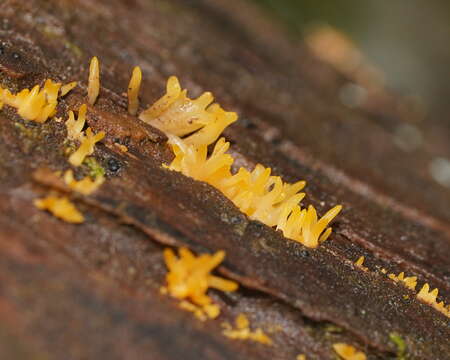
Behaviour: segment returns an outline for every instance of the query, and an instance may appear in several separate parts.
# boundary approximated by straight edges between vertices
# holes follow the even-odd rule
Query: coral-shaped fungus
[[[70,201],[67,197],[48,196],[48,197],[41,199],[35,199],[34,203],[36,207],[42,210],[47,210],[57,217],[67,222],[76,224],[84,222],[84,217]]]
[[[415,276],[409,277],[405,277],[405,276],[404,272],[400,272],[398,276],[392,273],[388,275],[389,278],[396,282],[402,282],[404,285],[405,286],[411,290],[415,290],[417,283],[417,277]]]
[[[272,340],[265,334],[261,328],[257,328],[256,330],[252,331],[250,328],[250,324],[248,318],[242,313],[238,315],[235,321],[235,328],[231,327],[233,326],[227,322],[223,322],[222,327],[224,328],[223,333],[226,336],[232,339],[246,340],[250,340],[264,344],[268,345],[272,345]]]
[[[226,127],[237,120],[237,115],[232,112],[226,112],[217,104],[211,105],[213,98],[212,94],[205,93],[195,100],[187,98],[187,90],[182,90],[177,78],[172,76],[168,81],[165,95],[149,108],[140,114],[140,119],[158,128],[166,133],[175,156],[168,168],[180,172],[197,180],[206,182],[220,190],[227,197],[243,212],[253,219],[258,220],[269,226],[274,226],[283,232],[284,236],[299,242],[309,247],[314,248],[327,239],[332,230],[328,225],[341,210],[341,206],[335,206],[319,219],[314,206],[302,209],[299,202],[306,196],[301,191],[305,185],[304,180],[291,184],[283,182],[280,177],[271,175],[271,169],[259,164],[251,171],[241,167],[234,175],[231,170],[234,160],[232,156],[226,153],[231,145],[221,137],[214,146],[212,153],[208,155],[208,146],[216,141]]]
[[[167,93],[150,107],[138,116],[141,120],[150,124],[166,133],[178,136],[183,136],[194,133],[183,140],[187,145],[208,145],[216,141],[224,129],[229,125],[237,120],[237,115],[233,112],[226,112],[217,104],[212,104],[214,99],[211,93],[207,92],[196,99],[191,99],[187,97],[187,90],[182,90],[177,77],[171,76],[167,83]]]
[[[186,248],[180,248],[178,258],[171,249],[164,249],[164,256],[165,262],[169,271],[166,275],[167,287],[163,288],[163,292],[167,292],[173,297],[182,300],[181,307],[194,312],[200,319],[213,318],[217,317],[220,312],[219,306],[213,303],[207,292],[209,288],[214,288],[226,292],[231,292],[237,290],[238,284],[233,281],[227,280],[211,274],[211,271],[219,265],[223,260],[225,256],[225,251],[219,251],[213,255],[203,254],[197,257]]]
[[[444,302],[443,301],[437,302],[438,290],[437,288],[431,291],[428,283],[425,283],[417,295],[417,298],[426,303],[430,305],[440,312],[447,316],[448,317],[450,317],[450,306],[446,306]]]
[[[34,86],[31,90],[27,89],[23,89],[18,94],[13,94],[8,90],[0,87],[0,109],[5,104],[10,106],[16,108],[19,115],[26,120],[33,121],[40,123],[44,123],[49,118],[55,115],[58,102],[58,94],[61,87],[61,83],[57,83],[47,78],[41,90],[39,85]],[[71,90],[65,89],[66,92]]]
[[[77,140],[81,141],[84,137],[83,129],[86,121],[87,106],[84,104],[79,107],[78,113],[78,118],[75,120],[74,112],[71,109],[68,114],[69,118],[65,123],[67,130],[67,138],[71,140]]]

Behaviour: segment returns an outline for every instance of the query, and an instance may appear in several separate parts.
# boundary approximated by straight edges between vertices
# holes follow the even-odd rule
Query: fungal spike
[[[136,66],[133,70],[131,78],[129,83],[128,90],[128,111],[130,115],[136,115],[139,107],[139,93],[142,80],[142,72],[139,66]]]
[[[91,60],[89,69],[88,88],[88,101],[90,105],[94,105],[96,101],[99,94],[100,88],[100,67],[98,59],[95,55]]]

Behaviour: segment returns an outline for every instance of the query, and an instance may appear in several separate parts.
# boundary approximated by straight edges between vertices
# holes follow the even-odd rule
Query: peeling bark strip
[[[0,81],[3,87],[15,92],[50,78],[62,83],[81,80],[80,84],[59,102],[56,116],[64,118],[86,101],[88,61],[95,54],[102,60],[102,86],[95,106],[89,106],[85,122],[97,133],[105,130],[106,136],[94,153],[96,165],[105,169],[106,181],[94,196],[73,195],[63,183],[54,182],[39,169],[68,170],[65,124],[50,120],[39,126],[27,122],[6,106],[0,113],[0,313],[7,325],[0,324],[0,358],[35,358],[38,354],[53,358],[108,357],[138,359],[151,352],[155,359],[202,358],[292,359],[302,352],[310,359],[334,359],[333,343],[350,343],[373,359],[391,357],[399,350],[393,338],[403,340],[410,359],[445,359],[450,352],[448,319],[414,297],[414,293],[377,271],[382,268],[418,277],[418,288],[425,282],[439,288],[444,300],[450,298],[450,243],[447,231],[440,224],[448,222],[448,195],[417,170],[417,163],[425,164],[430,156],[422,151],[413,158],[395,151],[387,130],[374,124],[370,114],[345,109],[335,98],[336,89],[347,81],[305,51],[294,48],[275,32],[267,38],[263,19],[254,11],[256,21],[225,14],[234,8],[221,1],[76,1],[6,0],[0,4]],[[236,110],[246,121],[233,125],[226,133],[238,166],[251,168],[258,161],[288,181],[306,178],[309,201],[321,211],[341,201],[345,209],[330,240],[317,250],[309,250],[239,212],[233,204],[209,186],[160,167],[173,159],[163,134],[127,113],[126,91],[131,68],[138,64],[143,70],[141,105],[152,104],[162,92],[167,76],[176,73],[195,94],[211,89],[225,106]],[[268,350],[251,343],[231,341],[221,335],[220,321],[201,324],[170,300],[157,294],[165,273],[160,246],[148,239],[175,246],[185,245],[198,252],[227,251],[227,257],[221,271],[247,286],[235,295],[212,294],[221,305],[224,321],[232,322],[240,312],[248,314],[252,324],[269,332],[274,345]],[[71,198],[87,218],[83,225],[68,225],[33,207],[33,200],[45,196],[50,188]],[[334,167],[396,201],[377,200],[332,175]],[[435,221],[417,222],[410,212],[397,209],[419,210]],[[94,169],[84,164],[76,171],[84,177]],[[362,255],[366,272],[353,264]],[[291,147],[285,148],[283,139],[293,136]],[[55,342],[55,331],[65,336]],[[128,147],[124,154],[116,144]],[[278,49],[276,58],[268,50]]]

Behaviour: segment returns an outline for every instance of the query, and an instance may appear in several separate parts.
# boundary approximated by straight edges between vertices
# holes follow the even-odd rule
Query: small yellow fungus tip
[[[128,111],[130,115],[136,115],[139,107],[139,97],[138,99],[142,78],[142,73],[141,69],[137,65],[133,70],[131,78],[129,83],[128,90]]]
[[[306,356],[303,354],[299,354],[298,356],[297,354],[296,360],[306,360]]]
[[[128,152],[128,150],[127,146],[117,143],[114,143],[114,144],[120,151],[124,153],[127,152]]]
[[[72,170],[67,170],[64,175],[63,179],[67,186],[74,191],[75,191],[84,195],[89,195],[96,191],[103,183],[106,179],[102,176],[97,176],[94,181],[90,177],[86,177],[79,181],[75,180]]]
[[[400,282],[401,283],[405,286],[411,290],[415,290],[417,283],[417,277],[413,276],[414,277],[405,277],[405,276],[404,272],[401,272],[398,276],[394,274],[388,274],[388,277],[392,280],[396,282]]]
[[[362,352],[356,350],[353,346],[343,343],[336,343],[332,345],[334,350],[342,359],[347,360],[366,360],[366,355]]]
[[[73,82],[72,82],[62,86],[60,90],[60,97],[62,97],[66,95],[77,86],[77,82],[75,81]]]
[[[86,156],[90,155],[94,152],[95,144],[100,141],[105,137],[105,132],[102,131],[96,134],[92,132],[91,128],[88,128],[82,141],[80,146],[74,153],[70,155],[69,160],[70,164],[74,166],[80,166],[83,162]]]
[[[437,300],[438,293],[438,289],[436,288],[430,292],[430,288],[428,283],[425,283],[417,295],[417,298],[425,303],[429,304],[433,307],[438,311],[444,314],[445,316],[450,317],[450,306],[446,306],[444,302],[442,301],[438,303]]]
[[[78,117],[75,121],[75,116],[73,111],[69,110],[69,118],[65,123],[67,131],[67,138],[71,140],[76,140],[83,141],[84,135],[82,131],[84,127],[86,120],[87,106],[84,104],[79,107],[78,113]]]
[[[238,283],[212,275],[211,271],[219,265],[223,260],[225,256],[225,251],[219,251],[213,255],[203,254],[197,257],[189,250],[183,247],[179,249],[179,254],[178,258],[171,249],[164,249],[164,257],[166,265],[169,271],[166,276],[167,286],[165,287],[168,294],[177,299],[184,300],[179,304],[182,308],[193,312],[199,319],[203,320],[207,318],[216,318],[220,313],[220,309],[217,305],[212,303],[212,299],[207,294],[208,288],[214,288],[226,292],[236,291],[238,287]]]
[[[251,331],[249,321],[245,314],[240,313],[237,317],[235,321],[235,328],[231,327],[233,326],[227,322],[222,324],[223,329],[223,334],[227,337],[234,339],[245,340],[249,340],[261,343],[267,345],[272,345],[272,340],[265,334],[261,328],[257,328],[255,331]]]
[[[363,265],[365,258],[364,256],[360,256],[356,262],[355,261],[355,265],[359,267],[361,269],[365,271],[368,271],[368,268]]]
[[[355,261],[355,265],[359,266],[363,265],[365,257],[364,256],[360,256],[356,262]]]
[[[90,105],[94,105],[96,101],[99,94],[100,88],[100,67],[98,59],[95,55],[91,60],[90,65],[89,71],[88,86],[88,101]]]
[[[70,201],[67,197],[48,196],[48,197],[41,199],[36,199],[33,204],[39,209],[43,210],[47,210],[57,217],[69,223],[79,224],[84,222],[84,217]]]

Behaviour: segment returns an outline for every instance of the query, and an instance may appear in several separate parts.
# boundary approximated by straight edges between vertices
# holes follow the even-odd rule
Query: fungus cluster
[[[56,107],[58,103],[58,96],[63,96],[72,88],[66,86],[64,86],[64,92],[59,93],[62,85],[47,78],[42,89],[38,84],[31,89],[24,89],[17,94],[13,94],[7,89],[5,89],[0,86],[0,110],[5,104],[17,109],[17,113],[26,120],[42,123],[46,122],[48,118],[53,117],[56,112]]]
[[[415,290],[417,283],[417,277],[413,276],[414,277],[405,277],[405,276],[404,272],[402,272],[397,276],[394,274],[389,274],[388,277],[394,281],[397,282],[402,282],[405,286],[411,290]]]
[[[261,328],[257,328],[256,330],[252,331],[250,328],[250,323],[246,315],[241,313],[237,317],[235,321],[235,325],[234,329],[230,323],[226,322],[222,323],[223,330],[223,334],[227,337],[232,339],[245,340],[249,340],[257,342],[268,345],[272,345],[272,340],[267,336]]]
[[[450,318],[450,305],[446,305],[443,301],[438,302],[437,299],[438,293],[438,289],[436,288],[430,292],[430,287],[428,283],[425,283],[422,287],[420,291],[416,295],[417,299],[429,305],[446,316]],[[417,283],[417,276],[406,277],[404,272],[400,272],[398,276],[392,273],[388,274],[386,269],[382,268],[380,273],[387,274],[388,278],[392,280],[397,283],[401,284],[412,291],[416,291]],[[360,256],[355,263],[355,265],[364,271],[368,271],[369,269],[363,265],[364,260],[364,256]],[[409,297],[405,294],[405,298]]]
[[[168,271],[166,278],[167,286],[161,289],[162,293],[168,293],[173,297],[184,301],[179,305],[185,309],[191,311],[201,320],[208,318],[215,318],[220,314],[220,310],[219,306],[213,303],[207,292],[210,287],[225,292],[232,292],[237,290],[238,284],[234,282],[211,274],[211,271],[217,267],[224,259],[225,255],[225,251],[219,251],[213,255],[203,254],[197,257],[191,251],[183,247],[178,250],[179,255],[178,258],[171,249],[164,249],[164,258]]]
[[[430,305],[438,311],[442,313],[448,317],[450,317],[450,305],[445,305],[444,301],[437,302],[438,290],[436,287],[434,290],[430,291],[430,287],[428,283],[425,283],[417,295],[417,298],[422,301]]]
[[[235,160],[227,152],[231,144],[223,138],[218,139],[225,128],[237,120],[237,114],[223,110],[218,104],[212,104],[214,99],[211,93],[205,93],[196,99],[189,99],[186,90],[182,90],[177,77],[170,77],[167,83],[166,94],[153,105],[140,114],[140,119],[158,128],[166,133],[175,156],[171,164],[166,167],[178,171],[197,180],[204,181],[217,188],[237,206],[240,210],[251,218],[282,231],[285,237],[297,241],[310,248],[315,248],[328,238],[332,230],[328,225],[343,208],[338,205],[329,210],[322,218],[318,217],[315,208],[311,205],[307,208],[302,208],[300,203],[306,194],[300,191],[305,187],[305,181],[299,181],[293,184],[286,183],[278,176],[271,175],[271,170],[258,163],[252,171],[242,167],[234,174],[231,169]],[[208,146],[214,144],[212,152],[208,154]]]

